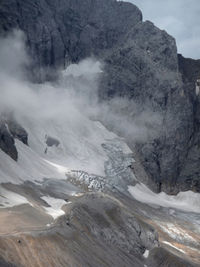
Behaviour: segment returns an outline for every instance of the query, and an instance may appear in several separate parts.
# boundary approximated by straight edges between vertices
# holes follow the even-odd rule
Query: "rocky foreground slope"
[[[63,208],[66,214],[55,221],[34,206],[22,205],[24,206],[10,208],[8,213],[1,211],[1,216],[7,224],[1,229],[0,240],[1,266],[28,266],[32,267],[41,266],[56,266],[60,267],[67,266],[127,266],[141,267],[145,266],[154,267],[173,267],[177,266],[191,267],[198,266],[199,254],[191,246],[189,251],[183,244],[173,243],[175,246],[165,246],[164,242],[160,245],[158,239],[158,234],[150,225],[146,223],[142,211],[144,212],[144,206],[141,205],[136,213],[134,202],[127,198],[129,205],[125,201],[121,201],[104,193],[100,193],[94,192],[72,197],[68,196],[69,198]],[[26,190],[38,190],[30,184],[25,184]],[[161,230],[159,233],[162,238],[166,238],[166,232]],[[187,261],[188,254],[193,261],[197,264]],[[186,240],[189,236],[189,232],[184,232]],[[173,242],[171,236],[166,244]],[[15,220],[15,226],[10,222]],[[53,191],[49,190],[48,193],[53,194]],[[40,199],[35,196],[35,201]],[[165,220],[165,216],[163,216],[163,224]],[[177,228],[180,232],[182,228]],[[186,255],[183,251],[188,251]]]
[[[11,0],[2,0],[0,4],[0,29],[1,37],[13,29],[19,28],[25,33],[28,50],[33,59],[32,73],[36,79],[42,80],[52,78],[52,69],[59,67],[63,68],[70,64],[92,55],[104,62],[104,72],[101,78],[99,89],[99,95],[101,100],[107,101],[117,96],[130,99],[134,101],[127,104],[125,113],[129,113],[129,121],[134,121],[134,116],[147,109],[160,115],[162,127],[155,136],[138,142],[130,133],[127,139],[137,152],[140,160],[149,177],[149,184],[156,192],[165,191],[169,193],[176,193],[181,190],[187,190],[200,191],[200,184],[199,177],[200,173],[199,160],[200,155],[199,146],[199,96],[195,92],[195,81],[200,74],[199,62],[178,55],[175,40],[164,31],[160,30],[149,21],[143,22],[141,11],[135,6],[129,3],[112,0],[40,0],[35,1]],[[131,114],[132,107],[137,103],[140,108],[137,113]],[[126,138],[126,133],[122,133]]]

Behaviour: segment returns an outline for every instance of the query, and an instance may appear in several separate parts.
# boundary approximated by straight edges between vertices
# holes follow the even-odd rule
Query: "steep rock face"
[[[18,155],[13,136],[10,133],[8,128],[6,124],[2,123],[0,125],[0,148],[12,158],[12,159],[17,160]]]
[[[26,145],[28,145],[28,135],[25,129],[14,120],[9,120],[8,122],[8,126],[9,130],[13,137],[19,140],[25,144]]]
[[[178,59],[179,67],[185,86],[188,91],[190,100],[193,105],[193,117],[192,115],[193,123],[192,134],[189,142],[188,149],[187,158],[181,171],[178,181],[180,189],[183,190],[185,189],[184,185],[185,185],[195,191],[199,192],[200,184],[200,168],[199,164],[200,160],[200,106],[200,99],[199,92],[196,91],[195,84],[196,80],[200,78],[200,60],[194,60],[189,58],[185,58],[181,55],[178,55]],[[193,91],[196,94],[192,94]]]
[[[19,140],[25,144],[28,145],[28,135],[24,128],[20,125],[13,119],[9,119],[1,118],[0,123],[0,148],[14,160],[17,161],[18,157],[18,153],[15,144],[15,138]]]
[[[140,112],[149,107],[155,112],[161,115],[163,128],[158,136],[147,142],[143,143],[138,143],[136,147],[139,153],[141,161],[147,172],[151,178],[149,185],[156,191],[162,190],[171,193],[176,193],[180,185],[177,185],[177,179],[187,157],[189,143],[194,130],[194,102],[196,98],[195,91],[183,84],[178,67],[176,47],[175,40],[164,31],[161,31],[148,21],[144,23],[140,23],[127,34],[126,41],[112,51],[111,55],[105,59],[106,65],[105,70],[105,76],[102,83],[101,94],[102,97],[127,96],[135,101],[140,107]],[[188,190],[188,184],[181,187]]]
[[[0,8],[0,32],[6,32],[14,28],[20,28],[25,32],[27,39],[27,43],[31,54],[35,60],[38,67],[54,67],[59,65],[63,66],[69,62],[75,62],[93,54],[100,54],[105,49],[111,48],[125,32],[142,19],[142,15],[139,9],[132,5],[127,3],[123,4],[112,0],[105,0],[101,1],[97,0],[87,0],[83,1],[79,0],[56,1],[50,0],[34,1],[12,0],[6,1],[2,0]]]
[[[27,38],[27,45],[34,60],[34,65],[40,68],[40,79],[42,79],[43,73],[57,66],[65,67],[71,62],[77,62],[87,56],[94,55],[105,62],[105,70],[100,85],[100,98],[106,100],[117,96],[133,99],[140,107],[140,112],[148,106],[155,112],[160,114],[162,118],[162,126],[161,133],[154,138],[145,142],[136,144],[136,148],[142,163],[150,178],[149,185],[156,191],[163,190],[170,193],[175,193],[181,189],[185,190],[192,189],[200,192],[198,163],[199,157],[199,119],[199,97],[195,94],[193,78],[198,70],[198,64],[194,64],[192,71],[188,71],[193,61],[184,60],[180,55],[177,59],[177,52],[175,40],[164,31],[159,30],[150,22],[142,22],[142,15],[139,9],[132,4],[113,0],[44,0],[40,1],[2,0],[0,7],[0,33],[3,34],[14,28],[19,28],[23,30]],[[185,168],[190,161],[190,168]]]

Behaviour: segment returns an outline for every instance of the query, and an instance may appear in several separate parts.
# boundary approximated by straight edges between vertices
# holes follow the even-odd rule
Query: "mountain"
[[[191,59],[186,59],[177,53],[175,40],[164,31],[160,30],[149,21],[143,22],[141,11],[135,6],[129,3],[109,0],[68,1],[53,1],[49,0],[35,1],[10,1],[1,1],[0,12],[0,31],[2,36],[12,29],[19,28],[25,33],[27,46],[37,72],[33,71],[39,80],[49,79],[53,68],[64,67],[71,63],[76,63],[85,58],[92,55],[104,62],[104,73],[100,81],[99,92],[100,98],[106,101],[117,96],[131,99],[140,106],[140,112],[148,107],[153,111],[160,114],[162,122],[163,131],[150,140],[146,140],[135,145],[134,136],[127,141],[133,144],[145,170],[150,180],[148,184],[154,190],[158,192],[163,191],[174,194],[180,191],[191,190],[199,192],[200,188],[199,179],[199,128],[198,115],[199,97],[195,93],[195,81],[199,75],[199,62]],[[127,113],[132,108],[127,104]]]
[[[166,32],[159,29],[152,22],[143,20],[141,11],[134,4],[113,0],[0,0],[0,94],[0,229],[0,266],[7,266],[153,266],[198,266],[200,261],[199,247],[200,241],[199,216],[200,170],[199,164],[200,154],[200,113],[200,102],[199,93],[195,86],[196,81],[200,76],[200,61],[186,58],[178,54],[175,39]]]

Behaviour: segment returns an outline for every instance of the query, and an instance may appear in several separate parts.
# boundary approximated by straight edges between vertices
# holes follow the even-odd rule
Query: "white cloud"
[[[60,73],[60,79],[55,83],[33,84],[27,81],[23,66],[28,63],[28,61],[23,40],[23,34],[20,32],[16,32],[4,39],[0,39],[0,56],[6,54],[5,60],[0,62],[0,81],[1,85],[0,92],[1,96],[0,101],[0,113],[13,112],[17,120],[21,120],[24,116],[33,119],[39,118],[44,120],[53,118],[57,119],[62,117],[66,118],[79,132],[85,129],[83,120],[79,117],[79,112],[83,113],[88,117],[92,117],[98,120],[101,119],[122,135],[135,140],[145,141],[158,133],[157,129],[162,121],[161,115],[153,113],[150,107],[145,110],[142,109],[132,101],[127,99],[120,99],[116,98],[108,103],[98,103],[98,84],[99,76],[103,70],[103,64],[91,58],[84,60],[78,64],[71,65]],[[126,107],[131,107],[131,112],[125,111]],[[10,54],[4,51],[12,51]]]

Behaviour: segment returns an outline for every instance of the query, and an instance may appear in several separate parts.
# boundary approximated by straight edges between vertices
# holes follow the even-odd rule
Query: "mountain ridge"
[[[157,28],[150,21],[142,22],[142,12],[135,6],[126,2],[90,0],[81,1],[53,1],[49,0],[43,1],[33,1],[11,0],[7,1],[3,0],[0,7],[0,32],[2,36],[16,27],[23,30],[27,39],[26,43],[30,54],[33,59],[33,65],[41,71],[33,71],[39,80],[48,79],[52,73],[52,68],[63,67],[80,60],[88,56],[93,55],[104,62],[104,72],[100,81],[99,94],[101,100],[107,101],[116,97],[128,98],[132,99],[144,110],[148,107],[154,112],[161,114],[163,124],[162,135],[149,140],[145,143],[134,143],[134,136],[128,139],[128,143],[133,143],[141,161],[150,179],[148,185],[157,192],[163,191],[174,194],[181,190],[192,190],[200,192],[200,168],[198,164],[200,152],[197,144],[200,140],[199,127],[199,97],[195,94],[194,81],[197,75],[188,74],[193,77],[190,84],[186,81],[186,65],[195,64],[195,73],[198,66],[197,61],[189,61],[178,55],[174,38]],[[9,13],[9,21],[5,15]]]

